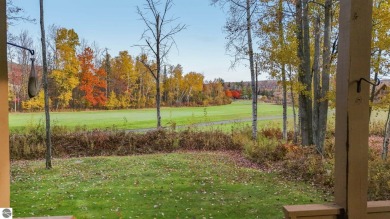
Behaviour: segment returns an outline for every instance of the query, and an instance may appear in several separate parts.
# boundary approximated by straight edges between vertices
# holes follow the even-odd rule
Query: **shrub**
[[[233,141],[233,137],[219,130],[207,131],[197,131],[189,129],[179,133],[179,146],[181,149],[192,150],[213,150],[211,151],[220,150],[239,150],[243,147],[237,141]]]
[[[53,157],[69,157],[92,156],[106,156],[117,155],[122,156],[136,154],[146,154],[162,152],[171,152],[178,149],[191,150],[238,150],[242,149],[242,144],[233,140],[233,136],[219,131],[202,131],[188,130],[181,132],[170,131],[162,129],[146,132],[148,133],[128,133],[116,130],[115,127],[111,130],[95,130],[89,131],[84,127],[80,127],[73,131],[68,130],[63,127],[53,127],[52,137],[53,153]],[[11,154],[11,159],[37,159],[45,157],[45,143],[44,130],[40,128],[36,128],[24,133],[13,134],[10,136]]]
[[[282,139],[283,135],[281,129],[277,127],[272,127],[273,126],[269,127],[266,127],[260,130],[261,135],[265,136],[263,137],[271,138]]]
[[[285,159],[282,163],[280,170],[283,175],[288,177],[313,183],[317,185],[323,186],[327,188],[333,188],[334,182],[334,178],[333,174],[334,168],[334,163],[333,159],[328,159],[324,158],[317,153],[315,147],[299,147],[291,145],[287,145],[286,148],[288,152],[286,155]]]
[[[370,123],[369,127],[369,131],[370,135],[383,135],[385,128],[385,122],[386,120],[382,121],[374,121]]]
[[[249,141],[247,140],[244,145],[244,151],[246,156],[251,160],[259,164],[263,164],[267,165],[271,162],[275,162],[278,161],[283,160],[287,152],[287,151],[280,141],[274,138],[268,138],[262,135],[259,135],[257,141]]]
[[[378,159],[373,160],[369,161],[369,170],[368,193],[368,199],[371,200],[386,200],[390,199],[390,174],[389,170],[390,166],[390,162],[389,161],[385,161],[381,160],[378,156]]]

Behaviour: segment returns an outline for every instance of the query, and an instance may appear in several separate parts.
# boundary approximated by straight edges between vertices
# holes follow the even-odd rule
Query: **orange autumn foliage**
[[[80,62],[80,66],[81,70],[80,75],[80,83],[79,88],[81,92],[82,90],[83,98],[88,106],[104,106],[107,100],[105,93],[107,84],[106,83],[106,71],[102,68],[96,69],[93,63],[93,50],[88,47],[78,56]]]
[[[233,96],[232,92],[230,90],[226,90],[225,93],[227,97],[232,98]]]

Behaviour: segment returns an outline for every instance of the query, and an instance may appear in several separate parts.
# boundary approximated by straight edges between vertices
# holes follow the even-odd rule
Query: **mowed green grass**
[[[16,217],[73,215],[79,218],[238,218],[283,218],[282,205],[313,203],[320,203],[324,202],[322,193],[316,190],[311,186],[301,183],[295,183],[278,178],[275,174],[266,173],[259,170],[240,166],[231,156],[225,153],[204,153],[185,153],[163,154],[123,157],[111,157],[81,158],[54,160],[54,170],[44,170],[44,161],[20,161],[12,163],[11,203]]]
[[[79,126],[84,126],[88,129],[101,128],[111,128],[115,127],[121,129],[131,129],[152,128],[156,127],[156,109],[132,109],[130,110],[118,110],[96,111],[68,112],[55,112],[51,113],[51,118],[52,124],[73,128]],[[251,101],[238,101],[228,105],[205,107],[190,107],[174,108],[164,107],[161,114],[163,126],[169,126],[170,122],[174,122],[178,125],[185,125],[205,122],[246,119],[251,117]],[[44,113],[9,113],[9,124],[11,130],[20,129],[27,126],[35,125],[44,121]],[[259,104],[258,111],[258,116],[263,117],[282,116],[282,106],[269,104]]]

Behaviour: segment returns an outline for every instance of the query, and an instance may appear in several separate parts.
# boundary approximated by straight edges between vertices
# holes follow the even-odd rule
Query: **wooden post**
[[[0,208],[5,208],[10,207],[10,168],[9,145],[9,139],[8,116],[8,79],[7,73],[6,36],[6,0],[0,0],[0,65]]]
[[[344,209],[346,218],[355,219],[366,218],[367,212],[368,160],[369,105],[369,84],[365,82],[361,83],[362,88],[360,94],[357,90],[357,81],[361,78],[370,79],[371,25],[372,27],[372,0],[344,0],[340,2],[340,25],[336,89],[336,151],[335,156],[336,160],[335,167],[335,201],[337,205]]]

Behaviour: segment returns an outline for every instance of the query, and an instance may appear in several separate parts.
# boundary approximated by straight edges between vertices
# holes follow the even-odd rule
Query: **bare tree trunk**
[[[389,108],[387,118],[385,125],[385,128],[383,140],[382,159],[385,160],[387,159],[388,149],[390,134],[390,106]]]
[[[312,103],[310,95],[312,91],[311,90],[312,78],[311,74],[310,57],[310,46],[308,14],[308,0],[296,0],[296,18],[297,30],[296,32],[298,44],[297,53],[300,61],[298,73],[298,78],[299,82],[304,86],[304,90],[300,91],[299,98],[299,105],[300,125],[302,141],[302,145],[306,146],[311,145],[313,140],[312,131]]]
[[[301,124],[301,120],[302,122],[301,117],[301,111],[300,107],[299,103],[300,105],[299,99],[299,95],[298,97],[298,109],[297,107],[298,111],[298,118],[297,122],[298,128],[297,130],[298,136],[301,136],[301,130],[302,132],[301,126],[302,128]],[[300,137],[301,142],[302,141],[302,137]]]
[[[379,50],[375,65],[374,64],[375,68],[374,77],[374,81],[376,81],[378,80],[378,76],[380,71],[380,63],[381,59],[382,51],[380,48]],[[371,118],[372,106],[373,102],[374,102],[376,86],[371,86],[370,102],[369,111],[369,118]]]
[[[109,96],[111,92],[111,62],[109,53],[108,55],[108,50],[106,47],[105,52],[105,66],[104,66],[106,73],[106,79],[107,83],[106,84],[106,98],[108,99]]]
[[[292,104],[293,115],[294,131],[293,143],[296,144],[298,141],[298,128],[297,119],[295,103],[295,99],[293,89],[292,79],[291,64],[289,67],[289,74],[290,88],[290,92]]]
[[[312,79],[310,59],[310,31],[309,26],[308,11],[309,7],[308,4],[308,0],[303,0],[303,15],[302,19],[303,25],[303,42],[304,50],[303,48],[304,56],[304,77],[305,91],[305,95],[303,95],[304,100],[304,104],[305,118],[301,121],[305,121],[303,125],[304,125],[304,129],[307,133],[307,139],[304,140],[308,142],[303,145],[309,145],[313,144],[312,123],[312,101],[311,97],[312,87]]]
[[[304,84],[304,62],[303,41],[303,32],[302,11],[302,0],[297,0],[296,3],[296,23],[297,27],[296,30],[297,44],[298,42],[297,51],[297,55],[299,60],[300,60],[298,68],[298,81],[302,84]],[[305,132],[305,121],[302,120],[306,117],[305,112],[304,95],[305,95],[303,91],[299,91],[299,95],[298,99],[299,103],[299,123],[301,139],[303,145],[309,144],[308,143],[308,134],[306,130]]]
[[[51,159],[52,153],[51,131],[50,122],[49,96],[48,95],[48,81],[47,77],[48,73],[47,61],[46,52],[46,41],[45,34],[44,19],[43,0],[40,0],[40,16],[41,36],[42,50],[43,70],[43,74],[44,96],[45,106],[46,128],[46,169],[51,169],[52,167]]]
[[[319,123],[318,138],[317,147],[323,151],[327,128],[328,112],[328,106],[329,101],[327,97],[329,90],[330,73],[331,59],[332,54],[331,51],[331,26],[332,16],[331,12],[332,6],[332,0],[326,0],[325,3],[324,37],[323,56],[322,84],[321,95],[321,99],[319,111]]]
[[[248,53],[250,64],[251,79],[252,99],[252,139],[257,139],[257,95],[255,81],[254,60],[254,55],[252,41],[252,35],[251,30],[252,32],[251,17],[251,4],[250,0],[246,0],[246,18],[248,45]]]
[[[157,128],[161,128],[161,114],[160,110],[161,104],[160,85],[160,81],[158,78],[156,81],[156,88],[157,86],[156,91],[157,91],[156,98],[157,117]]]
[[[140,46],[143,48],[147,47],[149,51],[153,53],[156,59],[156,69],[152,68],[146,61],[140,60],[149,71],[155,79],[156,83],[156,98],[157,120],[157,128],[161,128],[161,115],[160,110],[161,100],[160,81],[161,65],[164,59],[168,53],[171,47],[174,43],[173,36],[186,28],[186,26],[180,24],[166,28],[167,25],[171,25],[170,23],[177,19],[166,19],[167,12],[170,10],[173,4],[173,0],[166,0],[162,12],[158,11],[156,6],[160,4],[160,1],[156,0],[146,0],[145,9],[150,11],[152,15],[153,19],[152,20],[148,20],[145,13],[144,14],[138,6],[137,11],[146,25],[146,29],[142,37],[144,40],[145,38],[146,45]],[[146,36],[148,32],[151,35],[150,38]],[[150,42],[152,38],[154,42]]]
[[[319,70],[320,48],[320,18],[318,15],[316,18],[314,31],[315,33],[315,41],[314,60],[312,69],[313,75],[313,83],[314,87],[313,92],[314,96],[313,113],[313,140],[315,144],[317,147],[318,152],[322,154],[322,152],[321,148],[319,148],[318,138],[319,132],[319,105],[321,97],[320,78]]]
[[[157,15],[156,18],[156,26],[155,24],[157,36],[156,37],[156,60],[157,64],[156,81],[156,99],[157,119],[157,127],[158,129],[161,128],[161,114],[160,110],[161,102],[160,85],[160,81],[161,61],[160,46],[161,38],[161,31],[160,26],[161,28],[161,23],[159,22],[162,22],[159,15]]]
[[[286,67],[284,62],[282,61],[281,65],[282,87],[283,101],[282,99],[283,111],[283,132],[282,130],[284,140],[287,141],[287,94],[286,73]],[[283,10],[283,0],[279,0],[278,3],[278,31],[279,43],[283,51],[284,47],[284,36],[283,17],[284,17]]]
[[[164,87],[167,79],[167,69],[165,64],[164,67],[163,79],[162,83]],[[164,101],[166,105],[167,103],[167,92],[165,87],[163,93],[162,97],[163,103]]]

